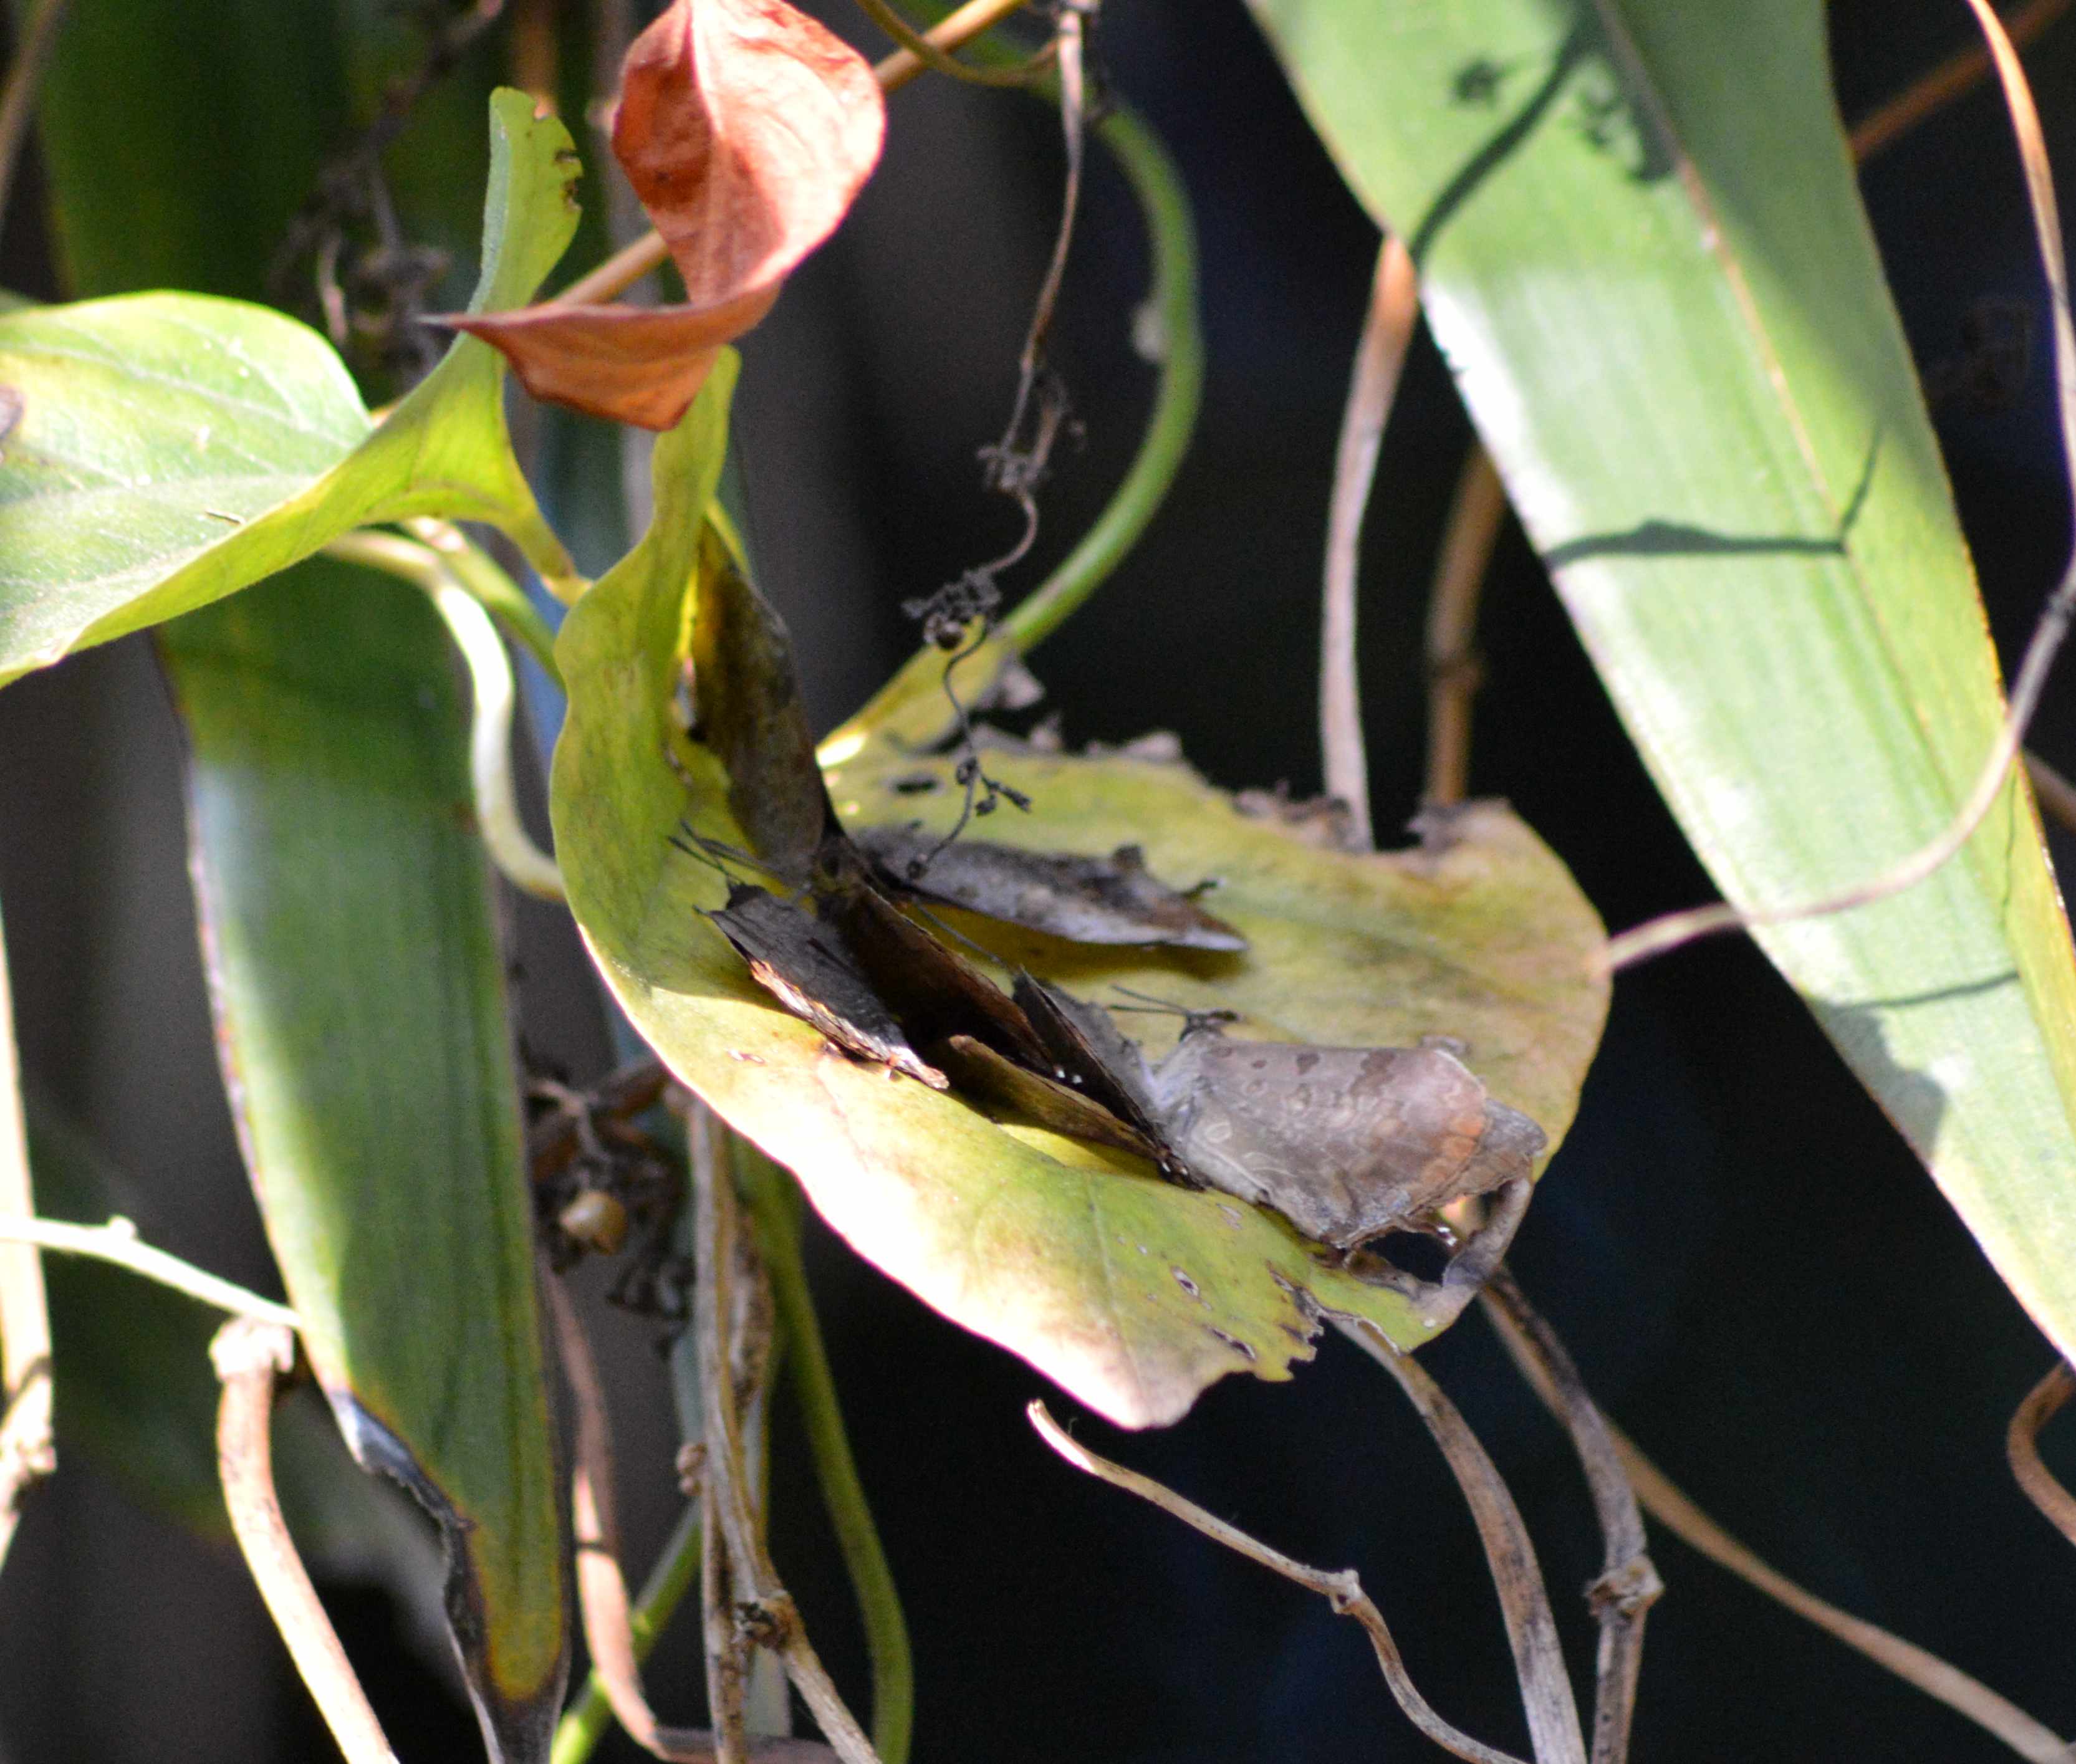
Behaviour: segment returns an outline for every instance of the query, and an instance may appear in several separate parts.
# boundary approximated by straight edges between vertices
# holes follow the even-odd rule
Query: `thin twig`
[[[83,1256],[119,1265],[226,1312],[295,1330],[301,1326],[294,1311],[141,1242],[132,1222],[118,1214],[102,1226],[93,1226],[41,1218],[15,1218],[0,1217],[0,1242],[31,1243],[47,1250]]]
[[[1452,500],[1430,598],[1426,642],[1428,704],[1428,760],[1424,802],[1441,807],[1461,802],[1468,792],[1472,712],[1482,674],[1474,640],[1479,604],[1497,531],[1508,505],[1504,489],[1488,450],[1474,438]]]
[[[735,1384],[726,1343],[741,1228],[733,1185],[714,1148],[715,1125],[703,1106],[688,1110],[695,1192],[694,1232],[697,1264],[693,1321],[706,1418],[706,1495],[712,1505],[713,1528],[707,1533],[707,1557],[727,1582],[721,1589],[735,1632],[780,1651],[793,1683],[844,1764],[881,1764],[877,1754],[837,1692],[810,1643],[794,1602],[769,1561],[747,1484]]]
[[[1026,85],[1041,75],[1054,60],[1056,45],[1049,44],[1014,66],[977,67],[958,60],[934,45],[927,34],[916,31],[886,0],[857,0],[857,3],[878,27],[930,69],[961,81],[998,88]]]
[[[640,1686],[639,1667],[679,1602],[703,1569],[701,1478],[704,1448],[693,1448],[680,1456],[681,1486],[691,1498],[644,1588],[639,1606],[630,1610],[621,1568],[613,1503],[608,1413],[593,1358],[575,1310],[550,1268],[542,1272],[578,1421],[572,1490],[579,1596],[593,1669],[583,1691],[558,1725],[549,1764],[583,1764],[616,1715],[631,1737],[654,1755],[687,1764],[718,1764],[722,1750],[712,1729],[664,1727],[656,1722]],[[744,1735],[738,1719],[732,1756],[756,1764],[828,1764],[836,1754],[816,1741]],[[740,1653],[746,1646],[728,1619],[728,1646]]]
[[[670,1076],[659,1060],[643,1057],[614,1070],[585,1091],[570,1093],[566,1102],[530,1123],[526,1140],[529,1179],[537,1184],[558,1173],[581,1148],[586,1135],[600,1122],[622,1123],[646,1112],[661,1098]]]
[[[2041,811],[2067,831],[2076,833],[2076,785],[2034,752],[2028,749],[2023,755],[2029,781]]]
[[[1404,242],[1395,232],[1385,237],[1377,257],[1367,311],[1354,363],[1336,451],[1324,558],[1319,716],[1326,794],[1347,805],[1349,842],[1366,849],[1373,843],[1356,646],[1360,542],[1381,445],[1419,310],[1417,272]]]
[[[1849,143],[1854,158],[1863,164],[1942,108],[1974,89],[1992,70],[1990,54],[1979,44],[1958,52],[1862,118],[1850,131]],[[2070,0],[2032,0],[2010,14],[2004,25],[2015,45],[2028,44],[2068,9]]]
[[[2076,1544],[2076,1498],[2049,1471],[2038,1451],[2037,1436],[2044,1424],[2076,1393],[2076,1381],[2067,1363],[2058,1361],[2027,1397],[2013,1415],[2007,1435],[2007,1454],[2014,1476],[2029,1499],[2069,1541]]]
[[[1048,366],[1048,346],[1077,224],[1083,177],[1088,106],[1084,60],[1084,11],[1093,11],[1099,0],[1062,0],[1055,42],[1058,66],[1058,102],[1065,163],[1061,208],[1052,255],[1034,305],[1019,361],[1019,385],[1001,440],[982,452],[989,485],[1017,500],[1027,519],[1024,536],[1010,552],[982,571],[990,579],[1021,559],[1036,540],[1038,520],[1034,494],[1048,471],[1050,452],[1067,415],[1065,396]]]
[[[576,1575],[586,1645],[592,1658],[592,1683],[629,1737],[654,1756],[679,1764],[719,1764],[720,1751],[712,1730],[663,1725],[657,1721],[640,1684],[640,1664],[660,1627],[662,1617],[650,1610],[662,1589],[645,1589],[642,1612],[632,1611],[620,1560],[608,1416],[601,1380],[579,1318],[560,1280],[545,1266],[542,1270],[564,1371],[575,1401],[577,1423],[572,1492]],[[745,1738],[742,1756],[752,1764],[826,1764],[835,1754],[819,1743],[778,1737]],[[663,1564],[676,1583],[672,1603],[688,1583],[697,1534],[696,1510],[689,1509],[666,1553]],[[550,1764],[576,1764],[590,1751],[596,1727],[584,1743],[565,1743],[559,1727]]]
[[[725,1346],[742,1448],[742,1483],[749,1496],[759,1546],[768,1551],[771,1407],[782,1343],[769,1274],[752,1232],[741,1218],[735,1136],[716,1123],[716,1151],[738,1202],[733,1236],[734,1261],[728,1285]],[[745,1729],[754,1750],[759,1734],[791,1734],[794,1722],[783,1658],[768,1648],[751,1652],[745,1691]],[[756,1633],[754,1621],[745,1626]]]
[[[657,1560],[629,1619],[632,1646],[637,1666],[646,1657],[698,1572],[700,1561],[699,1505],[695,1499],[688,1504]],[[613,1717],[604,1686],[596,1666],[558,1723],[550,1757],[550,1764],[584,1764]]]
[[[749,1744],[745,1731],[745,1692],[749,1669],[750,1643],[744,1625],[737,1621],[736,1599],[715,1489],[710,1478],[700,1490],[703,1552],[701,1576],[706,1691],[718,1764],[745,1764]]]
[[[419,103],[459,65],[467,48],[500,16],[504,0],[478,0],[433,31],[424,56],[409,77],[384,89],[378,114],[348,146],[321,168],[317,188],[293,219],[274,268],[277,276],[336,226],[338,210],[360,179],[379,176],[381,160],[408,126]]]
[[[1334,1318],[1335,1327],[1389,1372],[1413,1403],[1455,1476],[1480,1534],[1504,1617],[1538,1764],[1586,1764],[1587,1754],[1572,1689],[1566,1671],[1551,1604],[1534,1549],[1519,1511],[1498,1471],[1455,1405],[1411,1355],[1401,1353],[1367,1320]]]
[[[40,1255],[32,1244],[8,1241],[0,1246],[0,1563],[6,1555],[26,1497],[56,1470],[51,1333]],[[4,936],[0,935],[0,1220],[21,1222],[34,1218],[34,1203]]]
[[[1849,910],[1892,896],[1916,885],[1944,865],[1970,839],[2004,787],[2007,774],[2039,702],[2047,676],[2076,613],[2076,551],[2039,616],[2010,694],[2007,716],[1986,762],[1958,813],[1937,836],[1879,875],[1843,890],[1792,905],[1744,909],[1722,903],[1668,914],[1610,939],[1595,959],[1596,969],[1608,973],[1717,932],[1779,924]],[[2057,409],[2072,498],[2076,498],[2076,330],[2072,330],[2068,273],[2053,185],[2037,109],[2016,51],[1987,0],[1966,0],[1982,30],[2003,89],[2020,156],[2042,264],[2049,284],[2055,355]]]
[[[951,684],[957,666],[986,642],[1003,598],[999,578],[1023,559],[1036,542],[1040,525],[1036,493],[1048,475],[1051,452],[1069,421],[1069,403],[1064,384],[1048,363],[1048,343],[1077,220],[1085,156],[1087,113],[1082,12],[1093,10],[1099,0],[1063,0],[1056,36],[1059,77],[1052,84],[1061,119],[1065,159],[1063,197],[1053,248],[1033,307],[1019,359],[1019,382],[1000,439],[980,449],[985,487],[1010,497],[1023,517],[1020,530],[1006,552],[973,567],[932,593],[903,601],[903,613],[920,624],[925,642],[946,652],[942,687],[958,720],[965,802],[957,824],[940,841],[939,851],[950,845],[974,815],[991,813],[1004,787],[985,775],[974,749],[970,718]],[[975,805],[976,785],[986,788],[986,802]]]
[[[553,111],[558,104],[560,56],[558,21],[559,0],[518,0],[513,9],[509,35],[509,64],[511,83],[532,97],[538,105]]]
[[[594,1671],[616,1718],[635,1742],[657,1757],[690,1764],[708,1764],[715,1754],[711,1735],[694,1730],[666,1729],[658,1723],[642,1691],[627,1588],[620,1561],[609,1415],[595,1360],[574,1305],[552,1269],[542,1265],[539,1282],[546,1296],[561,1362],[576,1413],[571,1490],[575,1576],[585,1641]]]
[[[873,1675],[873,1741],[885,1764],[906,1764],[911,1739],[914,1684],[910,1639],[892,1571],[877,1531],[848,1439],[835,1385],[800,1252],[797,1220],[787,1206],[787,1176],[746,1141],[737,1140],[741,1156],[752,1164],[745,1185],[758,1247],[768,1275],[791,1356],[790,1375],[822,1494],[858,1603]]]
[[[1694,1550],[1870,1661],[1982,1727],[2032,1764],[2072,1764],[2072,1754],[2064,1741],[2041,1723],[1970,1675],[1921,1648],[1827,1603],[1777,1572],[1701,1510],[1610,1421],[1606,1430],[1625,1476],[1646,1512]],[[1520,1354],[1515,1338],[1503,1328],[1499,1337],[1529,1384],[1554,1414],[1563,1417],[1562,1400],[1541,1361]]]
[[[1159,378],[1144,436],[1133,463],[1102,512],[1067,556],[1003,621],[1003,629],[1020,651],[1028,651],[1057,629],[1112,572],[1159,509],[1186,452],[1201,401],[1205,359],[1198,303],[1197,245],[1187,193],[1171,156],[1142,118],[1119,103],[1094,125],[1094,133],[1111,154],[1139,203],[1147,230],[1152,286],[1135,326],[1140,347],[1159,363]]]
[[[609,302],[669,258],[668,246],[654,229],[614,254],[546,303],[549,306]],[[957,48],[1023,8],[1028,0],[971,0],[924,34],[934,46],[945,51]],[[882,92],[891,93],[924,72],[924,62],[906,50],[900,50],[876,64],[873,73]]]
[[[3,90],[0,89],[0,217],[5,216],[19,151],[34,111],[38,85],[54,52],[69,0],[33,0],[25,17],[20,17],[15,50]]]
[[[315,1592],[284,1521],[275,1492],[271,1462],[271,1424],[276,1376],[293,1366],[293,1331],[277,1325],[243,1317],[224,1325],[211,1343],[210,1356],[222,1386],[217,1434],[218,1467],[231,1527],[247,1566],[292,1658],[349,1764],[396,1764],[396,1759]]]
[[[1402,1658],[1379,1609],[1362,1589],[1354,1570],[1325,1571],[1301,1563],[1261,1542],[1152,1480],[1094,1454],[1068,1435],[1053,1418],[1041,1401],[1027,1406],[1027,1415],[1044,1442],[1073,1467],[1148,1501],[1236,1553],[1327,1599],[1336,1614],[1354,1617],[1369,1637],[1387,1684],[1402,1711],[1429,1739],[1472,1764],[1522,1764],[1522,1761],[1463,1733],[1440,1716],[1424,1699],[1405,1671]]]
[[[1481,1302],[1516,1359],[1538,1363],[1584,1469],[1604,1540],[1604,1571],[1586,1594],[1601,1628],[1592,1754],[1593,1764],[1619,1764],[1627,1755],[1648,1609],[1665,1589],[1649,1557],[1637,1496],[1624,1471],[1607,1422],[1591,1397],[1567,1349],[1544,1318],[1530,1304],[1509,1269],[1502,1264],[1481,1290]]]

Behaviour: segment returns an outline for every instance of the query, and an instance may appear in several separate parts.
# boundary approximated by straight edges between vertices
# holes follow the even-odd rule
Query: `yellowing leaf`
[[[1167,1182],[1139,1160],[1022,1123],[846,1059],[771,1002],[704,913],[725,901],[721,877],[668,842],[681,815],[704,837],[745,845],[719,761],[694,747],[690,796],[665,757],[702,520],[720,464],[732,367],[721,371],[656,455],[657,519],[646,540],[574,609],[557,649],[571,695],[550,792],[558,852],[572,904],[595,960],[631,1019],[676,1073],[722,1116],[796,1173],[819,1211],[857,1250],[949,1318],[1015,1351],[1086,1403],[1125,1426],[1177,1419],[1206,1384],[1235,1370],[1280,1379],[1308,1354],[1318,1309],[1368,1316],[1408,1347],[1433,1332],[1398,1293],[1359,1281],[1270,1214]],[[1458,1036],[1493,1092],[1561,1139],[1603,1019],[1605,990],[1584,977],[1601,929],[1559,862],[1503,807],[1476,804],[1451,820],[1431,845],[1412,854],[1360,856],[1318,849],[1272,821],[1251,820],[1178,763],[990,751],[989,767],[1034,795],[1032,816],[990,824],[989,836],[1094,853],[1137,840],[1156,874],[1180,885],[1217,877],[1216,908],[1252,940],[1248,954],[1086,948],[975,919],[963,922],[995,949],[1088,997],[1118,982],[1181,1003],[1245,1012],[1237,1032],[1360,1044],[1409,1044],[1428,1031]],[[919,774],[950,771],[868,735],[828,774],[840,811],[863,820],[952,813],[953,791],[914,795]]]

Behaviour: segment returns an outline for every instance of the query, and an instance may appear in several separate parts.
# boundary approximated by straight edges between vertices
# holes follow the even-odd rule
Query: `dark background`
[[[1576,1127],[1522,1233],[1513,1262],[1612,1413],[1706,1509],[1798,1580],[1973,1671],[2061,1732],[2076,1729],[2076,1562],[2008,1480],[2003,1426],[2050,1355],[1936,1191],[1779,980],[1748,946],[1724,940],[1624,976]],[[903,1592],[918,1662],[918,1760],[1137,1764],[1439,1757],[1395,1714],[1359,1633],[1323,1606],[1065,1467],[1030,1435],[1020,1411],[1042,1383],[1017,1360],[945,1325],[812,1227],[812,1265],[853,1441]],[[1155,527],[1116,578],[1035,659],[1072,741],[1171,728],[1216,782],[1315,791],[1316,587],[1334,438],[1376,239],[1310,135],[1237,0],[1111,0],[1105,44],[1111,76],[1172,143],[1198,205],[1210,377],[1194,450]],[[793,625],[818,717],[837,720],[908,650],[899,604],[1001,547],[1011,517],[980,493],[973,450],[999,430],[1059,194],[1055,122],[1028,99],[924,82],[894,102],[887,158],[841,236],[803,268],[746,353],[737,446],[762,579]],[[214,1068],[183,865],[176,737],[147,645],[129,639],[0,694],[0,880],[30,1079],[146,1191],[156,1240],[257,1286],[272,1279]],[[254,1761],[326,1756],[326,1741],[234,1556],[143,1511],[77,1452],[27,1517],[0,1582],[0,1758],[17,1764],[136,1758]],[[1306,1560],[1360,1567],[1431,1701],[1490,1742],[1526,1749],[1505,1644],[1469,1524],[1422,1431],[1380,1372],[1332,1339],[1293,1384],[1227,1380],[1168,1432],[1125,1438],[1084,1416],[1081,1434]],[[1975,304],[1999,297],[2032,313],[2035,352],[2009,409],[1942,403],[1938,426],[2003,654],[2019,645],[2070,542],[2040,276],[2003,110],[1979,89],[1871,164],[1863,185],[1920,363],[1950,363]],[[1509,529],[1487,584],[1474,787],[1513,800],[1617,928],[1710,892],[1638,766],[1531,554]],[[1667,1594],[1651,1618],[1636,1757],[1998,1759],[2002,1748],[1657,1534]],[[1423,341],[1399,394],[1364,542],[1363,662],[1377,824],[1389,830],[1416,807],[1422,763],[1418,633],[1435,541],[1468,434],[1443,365]],[[1135,213],[1098,154],[1057,342],[1088,437],[1049,489],[1032,582],[1098,510],[1136,445],[1151,377],[1127,344],[1145,272]],[[1422,1355],[1494,1451],[1530,1520],[1582,1675],[1592,1636],[1576,1592],[1597,1571],[1598,1542],[1567,1451],[1474,1317]],[[413,1651],[388,1596],[338,1582],[337,1613],[405,1759],[474,1755],[473,1720]],[[615,1367],[631,1546],[641,1563],[670,1523],[671,1417],[652,1328],[599,1310],[597,1329]],[[1832,8],[1841,108],[1856,117],[1969,38],[1958,0],[1856,0]],[[775,1547],[839,1679],[863,1701],[862,1646],[791,1420],[776,1438]],[[529,1036],[583,1074],[606,1063],[606,1036],[567,932],[530,907],[515,915]],[[610,557],[613,516],[581,487],[608,442],[556,423],[544,442],[562,521],[596,568]],[[60,298],[31,151],[0,243],[0,285]],[[2076,22],[2064,21],[2028,58],[2059,164],[2076,168]],[[659,1652],[649,1682],[661,1709],[689,1717],[700,1682],[688,1623]],[[2045,705],[2034,745],[2076,769],[2076,730],[2062,690]],[[493,35],[455,77],[474,111],[504,52]],[[451,174],[473,203],[475,160]]]

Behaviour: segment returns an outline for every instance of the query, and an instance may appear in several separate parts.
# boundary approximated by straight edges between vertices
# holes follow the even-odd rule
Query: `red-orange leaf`
[[[725,345],[760,320],[777,294],[774,284],[716,307],[676,306],[650,308],[618,305],[542,305],[502,313],[450,317],[444,322],[486,339],[504,353],[529,393],[594,415],[656,430],[671,429],[691,405]]]
[[[693,306],[713,306],[757,288],[774,286],[836,227],[877,161],[884,131],[884,102],[870,66],[855,51],[783,0],[677,0],[633,43],[623,64],[621,96],[612,134],[614,152],[675,260]]]
[[[506,355],[530,394],[593,414],[658,430],[673,427],[704,382],[720,348],[761,320],[788,273],[834,230],[878,160],[884,131],[884,102],[869,64],[824,28],[782,0],[676,0],[629,48],[612,131],[612,148],[680,270],[689,304],[665,308],[549,305],[514,312],[443,319],[491,342]]]

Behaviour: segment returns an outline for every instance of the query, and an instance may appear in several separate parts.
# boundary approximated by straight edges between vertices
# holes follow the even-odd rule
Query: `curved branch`
[[[926,68],[961,81],[992,87],[1007,87],[1027,84],[1041,75],[1054,58],[1054,50],[1050,45],[1015,66],[976,67],[957,60],[908,23],[886,0],[857,0],[857,3],[877,26]]]
[[[2013,1415],[2007,1435],[2007,1453],[2014,1476],[2029,1499],[2068,1540],[2076,1544],[2076,1498],[2048,1471],[2037,1451],[2037,1434],[2045,1424],[2076,1392],[2076,1381],[2066,1362],[2058,1362],[2029,1393]]]
[[[1287,1557],[1155,1481],[1090,1451],[1061,1430],[1040,1401],[1028,1405],[1027,1415],[1044,1442],[1073,1467],[1136,1496],[1177,1517],[1214,1541],[1328,1600],[1336,1614],[1353,1617],[1368,1636],[1387,1684],[1403,1712],[1429,1739],[1472,1764],[1522,1764],[1522,1760],[1487,1745],[1455,1729],[1437,1713],[1414,1685],[1381,1613],[1366,1594],[1353,1570],[1331,1571],[1310,1567]]]
[[[348,1764],[398,1764],[288,1533],[275,1491],[271,1459],[271,1422],[276,1375],[289,1369],[294,1361],[294,1332],[278,1324],[241,1317],[223,1326],[211,1343],[210,1357],[222,1384],[217,1434],[218,1467],[232,1530],[272,1617]]]

